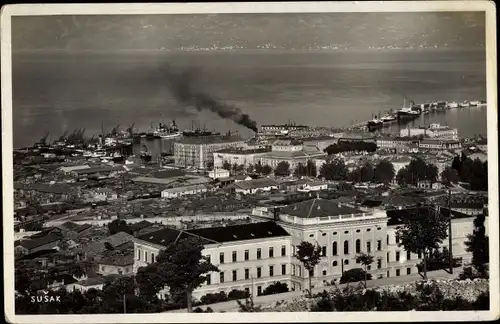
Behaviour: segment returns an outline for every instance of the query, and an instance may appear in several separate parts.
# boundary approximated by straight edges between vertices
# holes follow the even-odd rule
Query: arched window
[[[338,254],[337,247],[337,243],[335,240],[332,244],[332,255],[335,256]]]
[[[360,239],[357,239],[355,245],[356,243],[356,253],[361,253],[361,244]]]
[[[346,241],[344,241],[344,254],[349,254],[349,243],[346,239]]]
[[[332,266],[334,267],[338,265],[338,262],[337,261],[333,261]]]

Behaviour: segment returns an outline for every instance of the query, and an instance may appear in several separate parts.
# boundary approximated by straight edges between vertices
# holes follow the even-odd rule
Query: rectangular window
[[[301,277],[302,275],[301,270],[301,266],[300,265],[296,267],[298,267],[298,276]]]
[[[349,243],[346,239],[344,242],[344,254],[349,254]]]
[[[295,265],[292,264],[291,266],[292,270],[292,275],[294,275],[295,276],[296,274],[296,270]]]
[[[245,290],[245,291],[248,295],[250,292],[250,288],[246,287]]]
[[[224,283],[224,272],[220,272],[220,283]]]
[[[248,261],[249,259],[249,250],[245,250],[244,253],[244,257],[245,261]]]
[[[314,277],[314,268],[312,269],[308,272],[310,277]]]
[[[391,277],[390,276],[390,271],[387,271],[387,278]]]
[[[222,264],[224,263],[224,254],[222,251],[219,255],[219,259],[221,265]]]
[[[148,260],[148,253],[146,250],[144,253],[144,260],[147,264]]]
[[[422,253],[419,251],[417,254],[417,258],[420,259],[422,258]]]
[[[326,246],[322,246],[322,256],[325,257],[327,252],[326,250]]]
[[[400,261],[400,252],[398,252],[400,251],[396,252],[396,257],[395,255],[396,262]]]
[[[233,281],[237,281],[237,270],[233,270],[232,273],[232,279]]]
[[[381,251],[382,249],[382,240],[378,240],[377,243],[377,251]]]
[[[296,252],[296,249],[295,245],[292,245],[292,256],[295,256]]]
[[[377,268],[380,269],[382,268],[382,259],[377,259]]]
[[[249,269],[245,269],[245,280],[248,280],[249,278]]]
[[[395,238],[396,244],[399,244],[400,240],[400,238],[398,234],[397,232]]]
[[[274,251],[273,247],[269,247],[269,258],[273,258],[274,256]]]
[[[269,276],[272,277],[274,276],[274,266],[272,265],[270,266],[269,267]]]
[[[355,247],[356,253],[361,253],[361,243],[360,239],[357,239],[355,243]]]
[[[137,251],[137,257],[136,257],[139,262],[140,260],[140,254],[141,250],[139,249],[135,250]]]
[[[387,245],[389,245],[389,237],[388,233],[386,239],[387,241]]]
[[[262,286],[258,286],[257,289],[257,295],[261,295],[262,293]]]
[[[337,256],[338,255],[337,246],[337,242],[333,242],[332,245],[332,254],[333,256]]]
[[[151,253],[151,260],[153,264],[155,261],[155,254],[153,253]]]
[[[391,253],[387,252],[387,261],[389,264],[390,260],[390,254]]]
[[[286,246],[284,245],[282,245],[281,250],[281,256],[286,256]]]
[[[406,258],[407,260],[411,260],[411,252],[410,251],[406,251]]]
[[[212,256],[208,255],[206,257],[207,262],[210,264],[211,262],[211,257]]]
[[[366,244],[367,253],[371,253],[371,241],[367,241]]]
[[[237,262],[237,251],[232,251],[232,262]]]
[[[411,275],[411,268],[407,268],[407,275]]]
[[[208,274],[206,278],[208,278],[206,280],[206,284],[209,285],[211,284],[211,274]]]
[[[261,267],[258,267],[257,270],[257,278],[261,278]]]
[[[400,269],[396,269],[396,276],[400,276]]]
[[[258,248],[257,251],[257,259],[261,259],[261,248]]]
[[[286,266],[284,263],[282,266],[282,275],[286,275]]]
[[[368,265],[367,268],[368,271],[372,270],[371,269],[371,265]]]

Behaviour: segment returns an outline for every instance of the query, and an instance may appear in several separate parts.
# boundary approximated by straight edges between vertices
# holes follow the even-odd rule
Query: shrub
[[[364,281],[365,277],[365,272],[363,269],[359,268],[355,268],[344,272],[341,277],[340,282],[341,284],[346,283]],[[367,280],[371,280],[372,277],[371,274],[366,273],[367,277]]]
[[[230,300],[243,299],[249,297],[250,294],[247,291],[243,290],[239,290],[233,289],[227,296],[227,298]]]
[[[287,283],[275,282],[274,283],[265,288],[261,295],[270,295],[275,294],[284,293],[289,291]]]
[[[228,301],[228,297],[224,291],[217,293],[210,293],[205,295],[200,298],[200,301],[202,305],[211,304]]]

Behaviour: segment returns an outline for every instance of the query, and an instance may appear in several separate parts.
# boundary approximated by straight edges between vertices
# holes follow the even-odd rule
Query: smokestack
[[[184,105],[193,106],[199,111],[208,110],[217,114],[219,117],[230,120],[251,130],[257,132],[256,122],[251,119],[249,115],[244,113],[238,108],[232,105],[221,102],[212,96],[200,90],[195,90],[195,81],[197,81],[195,70],[184,70],[177,73],[174,73],[169,65],[165,65],[163,68],[169,89],[177,102]]]

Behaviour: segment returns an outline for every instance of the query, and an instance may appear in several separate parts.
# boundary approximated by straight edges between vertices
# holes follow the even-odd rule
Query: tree
[[[453,159],[451,167],[452,168],[458,172],[458,174],[460,174],[462,163],[461,157],[459,156],[455,156]]]
[[[317,175],[317,170],[316,165],[312,160],[308,160],[305,167],[305,175],[311,177],[316,177]]]
[[[472,253],[472,264],[481,277],[486,277],[487,271],[486,266],[489,262],[489,239],[486,233],[484,224],[485,220],[485,214],[478,214],[474,220],[474,228],[473,233],[468,235],[468,239],[465,243],[467,251]]]
[[[374,173],[374,177],[375,181],[379,182],[386,183],[386,184],[392,181],[395,175],[394,165],[389,161],[387,160],[381,160],[375,167]]]
[[[202,256],[202,251],[204,247],[200,239],[194,237],[190,237],[170,244],[163,250],[160,253],[157,260],[160,274],[166,284],[171,288],[178,289],[186,294],[187,302],[188,313],[192,311],[192,292],[207,280],[209,273],[215,271],[219,271],[218,268],[211,264],[207,258]]]
[[[403,224],[397,228],[396,236],[397,234],[400,239],[398,246],[404,246],[406,250],[415,253],[423,253],[423,261],[424,279],[427,280],[427,263],[428,253],[434,249],[438,248],[440,243],[447,237],[448,217],[441,212],[437,212],[435,206],[420,206],[416,208],[416,212],[410,212],[403,219]]]
[[[371,280],[371,274],[367,274],[366,271],[360,268],[355,268],[343,272],[340,282],[342,284],[344,283],[357,282],[365,280]]]
[[[139,296],[145,300],[149,302],[156,301],[158,292],[165,287],[165,285],[159,273],[158,265],[156,262],[143,267],[139,268],[135,277],[139,291]]]
[[[314,246],[311,242],[303,241],[296,247],[298,248],[297,253],[297,258],[304,266],[304,268],[308,270],[309,278],[309,296],[313,295],[312,294],[311,287],[311,279],[313,272],[315,266],[320,263],[321,253],[321,247],[318,245]]]
[[[404,185],[413,183],[412,182],[411,175],[409,171],[407,165],[399,170],[396,176],[396,180],[399,185]]]
[[[306,175],[307,171],[306,170],[306,165],[305,167],[302,163],[298,163],[298,164],[294,172],[294,176],[299,178]]]
[[[452,183],[456,183],[456,182],[460,181],[460,177],[458,171],[452,167],[446,167],[441,173],[441,178],[442,182],[448,185]]]
[[[289,176],[290,172],[290,167],[289,163],[285,161],[282,161],[278,163],[274,172],[276,176]]]
[[[374,256],[370,255],[366,253],[362,253],[356,256],[356,262],[357,262],[361,263],[364,267],[365,274],[364,279],[364,284],[366,289],[367,285],[367,267],[372,264],[374,260]]]
[[[361,182],[369,182],[373,181],[374,175],[374,170],[372,165],[370,162],[366,162],[360,169]]]
[[[343,160],[339,159],[334,159],[323,164],[320,169],[320,175],[321,177],[326,179],[327,180],[346,180],[347,176],[347,168]]]
[[[222,168],[226,170],[231,171],[231,163],[229,161],[225,160],[224,159],[222,166]]]
[[[125,221],[120,219],[117,219],[109,223],[108,224],[108,229],[109,235],[113,235],[120,232],[124,232],[130,234],[134,233],[133,232]]]
[[[263,168],[262,169],[261,173],[265,175],[269,175],[272,171],[272,169],[269,165],[265,165],[261,167]]]

